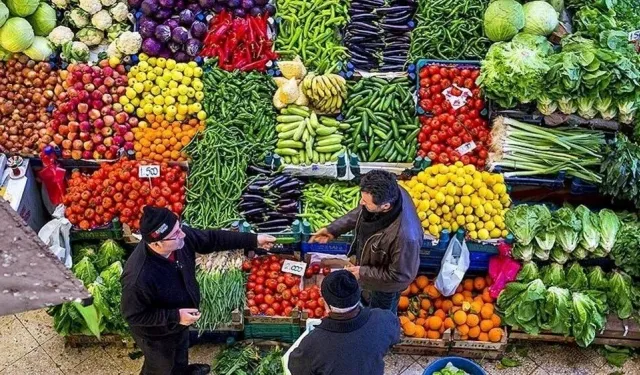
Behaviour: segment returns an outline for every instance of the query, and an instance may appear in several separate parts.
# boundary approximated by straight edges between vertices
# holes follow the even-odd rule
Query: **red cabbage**
[[[128,4],[130,8],[134,8],[136,9],[140,7],[142,0],[128,0]]]
[[[237,8],[233,10],[233,15],[236,17],[241,17],[239,18],[245,17],[246,13],[244,9],[240,8]]]
[[[254,3],[253,0],[242,0],[242,1],[241,5],[244,10],[248,10],[254,7]]]
[[[168,25],[161,24],[156,27],[154,33],[155,38],[160,42],[164,43],[168,41],[171,37],[172,33],[171,34],[171,30]]]
[[[215,4],[213,7],[213,11],[216,13],[220,13],[226,9],[226,7],[224,5],[220,4]]]
[[[185,27],[179,26],[172,30],[171,36],[172,40],[178,43],[183,44],[187,41],[189,37],[188,31]]]
[[[156,13],[158,9],[158,4],[156,0],[144,0],[141,4],[140,9],[144,15],[152,15]]]
[[[181,10],[186,8],[186,4],[184,0],[177,0],[174,8],[177,10]]]
[[[267,4],[268,2],[268,0],[254,0],[254,2],[255,2],[257,6],[263,6]]]
[[[265,12],[270,16],[271,16],[275,15],[276,11],[276,7],[272,4],[267,4],[265,7]]]
[[[142,51],[148,55],[153,56],[157,56],[160,51],[162,47],[160,43],[156,40],[153,38],[148,38],[143,41],[142,46]]]
[[[190,10],[189,9],[185,9],[179,13],[179,23],[184,26],[189,26],[195,21],[195,17],[194,13]]]
[[[171,53],[175,53],[181,49],[182,47],[182,45],[173,41],[170,41],[167,46]]]
[[[173,8],[175,4],[174,0],[158,0],[159,5],[165,8]]]
[[[153,36],[154,34],[155,29],[157,25],[156,22],[148,18],[142,16],[139,28],[139,32],[143,39],[144,38],[149,38]]]
[[[198,3],[192,3],[187,6],[187,9],[193,12],[194,14],[195,15],[201,12],[202,9]]]
[[[199,0],[199,4],[201,7],[202,8],[206,10],[213,8],[213,7],[215,4],[215,0]]]
[[[192,25],[190,30],[192,37],[202,40],[206,34],[208,30],[208,29],[207,25],[203,22],[199,21],[195,21]]]
[[[167,20],[163,23],[166,25],[172,30],[179,26],[179,24],[177,20],[173,18],[171,18]]]
[[[172,54],[170,50],[163,46],[158,55],[160,57],[167,58],[171,58]]]
[[[173,16],[173,10],[171,9],[160,8],[156,13],[155,16],[156,19],[161,20],[165,20]]]
[[[184,52],[182,51],[178,51],[180,52],[175,53],[174,58],[177,62],[186,62],[190,61],[190,59],[188,55]]]
[[[240,7],[241,3],[241,0],[228,0],[228,2],[227,4],[229,8],[236,8]]]
[[[188,55],[193,57],[197,56],[199,51],[200,51],[201,46],[201,42],[198,40],[193,38],[188,40],[185,46],[185,50]]]
[[[254,7],[249,10],[251,11],[249,11],[252,16],[258,16],[262,14],[262,9],[259,7]]]

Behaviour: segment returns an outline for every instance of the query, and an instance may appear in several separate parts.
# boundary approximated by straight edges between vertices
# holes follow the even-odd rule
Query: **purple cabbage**
[[[160,57],[167,58],[171,58],[172,54],[170,50],[168,48],[164,47],[163,46],[158,55]]]
[[[130,8],[135,8],[135,9],[139,8],[142,2],[142,0],[128,0],[128,4]]]
[[[185,0],[177,0],[176,3],[175,8],[176,10],[181,9],[185,9],[186,7],[186,5]]]
[[[236,17],[242,18],[245,17],[246,13],[244,9],[240,8],[237,8],[233,10],[233,15]]]
[[[257,6],[263,6],[267,4],[268,2],[268,0],[254,0],[254,2],[255,2]]]
[[[215,4],[213,7],[213,11],[216,13],[220,13],[226,9],[226,7],[224,5],[220,4]]]
[[[199,21],[195,21],[192,25],[190,31],[192,37],[202,40],[205,36],[208,30],[208,29],[207,25],[203,22]]]
[[[173,18],[169,18],[171,19],[167,19],[164,23],[166,25],[172,30],[178,27],[179,25],[179,24],[177,20]]]
[[[198,40],[193,38],[188,40],[185,46],[185,50],[188,55],[193,57],[197,56],[199,52],[201,47],[201,42]]]
[[[175,53],[179,51],[182,47],[182,45],[173,41],[170,41],[167,46],[171,53]]]
[[[148,18],[144,17],[142,17],[140,22],[139,31],[140,35],[144,38],[149,38],[153,36],[157,23],[154,21]]]
[[[179,13],[179,23],[184,26],[189,26],[195,21],[195,17],[194,13],[190,10],[189,9],[185,9]]]
[[[259,7],[254,7],[250,9],[249,13],[253,16],[258,16],[262,14],[262,9]]]
[[[176,5],[175,4],[174,0],[158,0],[158,2],[161,7],[168,8],[172,8]]]
[[[186,62],[190,61],[190,57],[184,52],[182,51],[180,51],[174,54],[174,59],[178,62]]]
[[[198,3],[192,3],[187,6],[187,9],[191,11],[196,15],[201,12],[202,9]]]
[[[153,38],[148,38],[143,41],[142,46],[142,51],[148,55],[153,56],[157,56],[161,50],[162,46],[158,41]]]
[[[155,38],[160,42],[164,43],[168,41],[171,37],[172,33],[170,27],[166,25],[162,24],[156,27],[154,33]]]
[[[185,28],[181,26],[179,26],[172,30],[171,35],[172,40],[176,42],[177,43],[183,44],[188,40],[189,36],[188,30]]]
[[[272,4],[267,4],[264,8],[266,13],[270,16],[274,16],[276,13],[276,7]]]
[[[158,4],[156,0],[145,0],[141,2],[140,8],[141,12],[146,15],[152,15],[156,13],[158,9]]]
[[[155,15],[155,18],[159,20],[165,20],[170,18],[173,14],[173,9],[162,9],[162,8],[158,10]]]
[[[237,8],[241,6],[241,0],[228,0],[227,4],[229,8]]]
[[[253,0],[242,0],[241,5],[244,10],[249,10],[254,7],[254,3]]]
[[[213,7],[215,4],[215,0],[199,0],[199,4],[203,10],[204,9],[207,10],[213,8]]]

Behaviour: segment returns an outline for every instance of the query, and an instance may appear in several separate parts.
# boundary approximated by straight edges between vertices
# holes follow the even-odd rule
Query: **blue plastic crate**
[[[416,84],[416,92],[419,92],[420,88],[420,80],[419,75],[421,68],[427,65],[437,65],[443,67],[458,67],[463,69],[465,68],[480,69],[481,61],[469,60],[447,60],[425,59],[419,59],[415,70]],[[426,112],[418,105],[420,104],[416,103],[416,113],[420,115],[431,114]]]
[[[586,182],[579,178],[574,178],[572,181],[570,190],[572,195],[594,194],[598,194],[598,187],[590,183]]]
[[[302,236],[302,241],[300,245],[300,250],[303,257],[307,253],[318,253],[334,255],[347,255],[353,241],[353,235],[349,234],[341,236],[331,242],[325,244],[315,243],[309,243],[311,236],[307,234]]]
[[[435,251],[421,252],[420,257],[420,269],[427,271],[438,271],[441,266],[442,258],[444,257],[445,251],[433,250]],[[488,271],[489,259],[495,254],[481,251],[470,251],[470,265],[468,271],[477,272],[484,272]]]
[[[558,189],[563,188],[565,184],[566,174],[563,170],[554,176],[512,177],[505,177],[504,179],[506,184],[512,186],[535,186],[544,187],[552,189]],[[504,168],[496,167],[494,172],[499,173],[505,172]]]

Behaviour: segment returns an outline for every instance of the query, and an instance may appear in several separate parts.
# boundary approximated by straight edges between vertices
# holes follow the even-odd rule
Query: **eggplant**
[[[296,198],[301,196],[302,194],[303,193],[299,190],[289,190],[289,191],[281,193],[280,196],[281,200],[283,198]]]
[[[284,198],[276,201],[276,203],[278,206],[282,206],[294,203],[298,204],[297,203],[299,202],[295,199],[289,198]]]
[[[408,24],[401,25],[381,24],[381,28],[384,30],[391,31],[399,31],[408,32],[412,29],[411,26],[407,25]]]
[[[265,222],[257,224],[255,225],[261,229],[265,229],[274,227],[283,226],[289,226],[291,223],[290,219],[276,219],[272,220],[266,221]]]
[[[255,165],[251,165],[247,167],[247,171],[254,174],[260,174],[267,175],[267,176],[272,174],[272,171],[268,169],[264,168]]]
[[[248,194],[243,194],[240,199],[246,202],[258,202],[266,204],[268,203],[268,199],[262,196],[254,194],[250,194],[246,193]]]
[[[277,209],[281,212],[286,212],[297,211],[298,209],[298,204],[299,203],[295,202],[287,205],[279,205]]]
[[[260,207],[262,208],[256,208],[245,211],[243,213],[244,216],[260,216],[267,212],[268,209],[264,207]]]
[[[299,180],[295,179],[291,179],[291,180],[279,186],[278,188],[281,193],[287,191],[292,190],[296,190],[302,187],[303,183]]]
[[[378,29],[376,26],[371,24],[359,21],[355,21],[350,23],[350,30],[366,30],[377,31]]]
[[[268,190],[277,188],[281,185],[285,184],[290,178],[290,176],[285,175],[281,175],[273,179],[267,186],[266,184],[265,190]]]
[[[380,18],[380,17],[374,14],[370,13],[361,13],[363,14],[352,15],[351,17],[351,21],[354,22],[359,21],[376,20]]]
[[[290,229],[290,225],[286,225],[284,226],[270,227],[266,229],[270,230],[268,231],[272,233],[277,233],[284,232]],[[273,253],[273,251],[269,251],[272,253]],[[258,229],[260,229],[259,227]]]
[[[242,202],[238,205],[238,209],[241,211],[245,211],[257,208],[265,208],[269,207],[264,203],[258,202],[254,202],[248,201],[250,202]]]

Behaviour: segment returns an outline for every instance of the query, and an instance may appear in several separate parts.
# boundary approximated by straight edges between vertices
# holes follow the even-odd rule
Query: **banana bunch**
[[[343,102],[346,98],[347,94],[346,80],[342,76],[335,74],[316,75],[315,73],[309,73],[304,78],[301,86],[304,93],[309,99],[312,106],[321,113],[331,114],[340,112]]]
[[[339,156],[345,149],[342,143],[344,137],[342,132],[350,128],[349,124],[339,122],[329,117],[319,116],[307,106],[290,105],[282,110],[277,118],[278,124],[276,128],[278,138],[275,153],[283,157],[285,164],[300,164],[307,165],[337,161]]]

